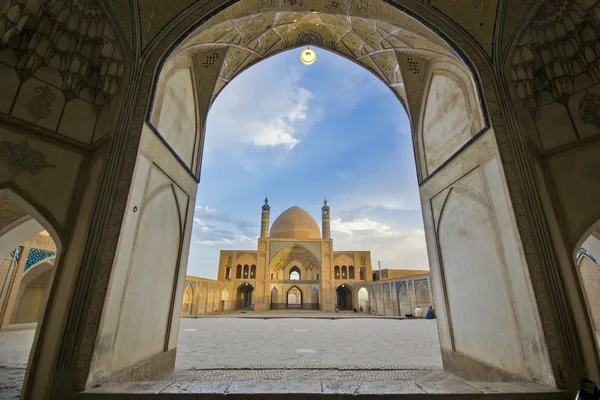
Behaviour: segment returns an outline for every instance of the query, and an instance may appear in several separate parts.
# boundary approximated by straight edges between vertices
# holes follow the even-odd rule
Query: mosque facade
[[[228,312],[239,310],[252,311],[285,310],[319,310],[323,311],[346,310],[384,315],[402,315],[411,312],[417,304],[424,306],[431,302],[429,271],[403,270],[393,270],[373,271],[370,251],[344,250],[334,250],[334,241],[331,235],[331,221],[330,208],[325,201],[321,211],[321,228],[311,215],[300,207],[294,206],[282,212],[270,226],[270,207],[266,198],[261,213],[261,228],[256,250],[222,250],[220,254],[217,280],[186,276],[187,285],[184,293],[182,311],[182,316]]]

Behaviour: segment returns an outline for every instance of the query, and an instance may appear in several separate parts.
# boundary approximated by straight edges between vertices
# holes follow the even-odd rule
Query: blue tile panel
[[[56,256],[56,252],[50,251],[34,248],[30,248],[27,257],[26,263],[24,269],[25,272],[34,265],[43,260],[49,258]]]
[[[582,248],[578,250],[576,260],[579,261],[582,256],[586,256],[596,263],[598,263],[598,262],[588,251],[583,248]]]

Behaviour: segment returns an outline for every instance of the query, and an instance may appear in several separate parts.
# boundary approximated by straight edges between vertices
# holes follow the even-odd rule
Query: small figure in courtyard
[[[356,308],[354,306],[353,311],[355,313],[357,313],[358,312]]]
[[[416,308],[415,307],[414,316],[417,318],[422,318],[423,316],[423,311],[422,309],[418,304]]]
[[[431,304],[430,304],[426,313],[425,318],[428,319],[435,319],[436,317],[435,311],[432,306]]]
[[[339,308],[337,305],[335,309],[336,313],[339,313]]]
[[[361,306],[359,307],[361,314],[363,311],[363,306]]]

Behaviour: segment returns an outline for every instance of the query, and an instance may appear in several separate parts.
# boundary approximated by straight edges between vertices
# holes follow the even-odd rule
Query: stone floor
[[[320,315],[320,319],[308,318],[307,314],[286,319],[284,314],[271,319],[260,318],[256,315],[246,317],[182,319],[175,372],[159,381],[118,384],[107,384],[82,394],[81,399],[93,399],[109,395],[113,398],[173,398],[192,393],[210,397],[227,395],[229,399],[246,398],[245,393],[260,399],[293,393],[307,399],[363,395],[400,395],[404,398],[429,398],[431,394],[443,394],[446,398],[459,399],[467,395],[476,400],[487,393],[504,393],[498,399],[563,399],[565,395],[542,386],[526,383],[493,383],[467,382],[442,370],[437,330],[435,321],[373,318],[367,319],[355,319],[341,313],[337,315]],[[18,398],[34,330],[0,332],[0,399]]]
[[[181,319],[176,369],[187,369],[205,366],[212,368],[243,368],[257,366],[273,368],[306,367],[328,367],[333,368],[355,366],[365,369],[380,368],[403,368],[442,367],[436,321],[431,320],[363,319],[290,319],[200,318],[196,319]]]

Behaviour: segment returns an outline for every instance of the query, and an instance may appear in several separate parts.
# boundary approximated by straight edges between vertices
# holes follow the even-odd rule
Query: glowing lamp
[[[309,65],[313,64],[316,60],[316,53],[312,50],[309,48],[303,51],[302,52],[300,58],[302,63],[306,65]]]

